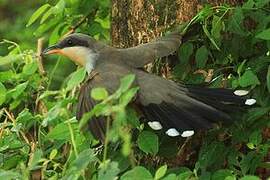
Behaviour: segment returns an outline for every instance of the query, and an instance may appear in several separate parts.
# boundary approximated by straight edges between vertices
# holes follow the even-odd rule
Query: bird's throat
[[[94,52],[90,49],[86,47],[76,46],[74,47],[68,47],[61,50],[61,54],[69,58],[77,64],[86,68],[87,72],[91,72],[94,69],[98,55],[98,54]]]

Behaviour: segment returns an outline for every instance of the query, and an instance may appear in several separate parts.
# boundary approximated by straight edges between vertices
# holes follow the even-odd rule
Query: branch
[[[43,59],[41,55],[43,48],[43,44],[44,38],[39,38],[37,42],[37,60],[39,71],[39,72],[43,77],[46,73],[43,66]]]

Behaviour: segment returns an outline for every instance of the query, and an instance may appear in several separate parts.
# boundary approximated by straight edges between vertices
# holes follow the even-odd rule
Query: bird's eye
[[[72,45],[73,43],[71,39],[68,39],[67,43],[69,44],[67,45]]]

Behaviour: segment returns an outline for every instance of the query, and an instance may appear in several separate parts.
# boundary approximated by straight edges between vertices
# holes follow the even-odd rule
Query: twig
[[[4,111],[5,113],[8,117],[13,123],[15,126],[16,122],[16,121],[14,117],[11,113],[7,111],[8,110],[4,108]],[[19,131],[19,132],[23,138],[25,142],[29,145],[31,145],[25,134],[21,131]]]
[[[92,11],[91,11],[86,15],[81,18],[78,23],[73,26],[71,26],[70,30],[62,37],[64,37],[75,32],[77,28],[78,28],[86,21],[89,16],[94,17],[95,17],[95,16],[97,12],[98,8],[96,8]]]
[[[2,128],[0,128],[0,139],[2,139],[3,134],[4,130],[7,125],[7,119],[9,118],[6,117],[3,123]]]
[[[43,60],[41,55],[43,47],[43,44],[44,38],[39,38],[37,42],[37,56],[39,72],[43,77],[46,73],[43,66]]]
[[[191,137],[187,137],[185,141],[180,148],[177,154],[177,156],[179,156],[183,153],[185,149],[184,149],[189,141],[190,141]]]

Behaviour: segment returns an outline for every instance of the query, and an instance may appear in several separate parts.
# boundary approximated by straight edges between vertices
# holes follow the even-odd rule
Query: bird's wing
[[[84,113],[88,112],[94,107],[97,102],[93,100],[90,96],[91,89],[97,87],[105,87],[111,94],[119,87],[121,78],[126,75],[132,73],[136,75],[135,85],[139,86],[139,90],[133,105],[144,115],[149,126],[155,130],[164,130],[168,136],[178,136],[187,137],[193,135],[196,130],[211,128],[213,124],[220,121],[229,123],[233,120],[227,113],[245,104],[250,105],[256,101],[242,96],[242,92],[237,95],[233,90],[225,89],[215,89],[199,87],[188,87],[145,72],[116,64],[106,63],[95,70],[97,74],[83,85],[80,92],[76,118],[81,119]],[[92,133],[97,139],[104,140],[106,130],[104,117],[95,117],[89,121],[89,127]]]
[[[142,67],[146,64],[154,61],[155,59],[167,56],[175,52],[179,47],[181,43],[181,37],[180,33],[176,32],[174,32],[148,43],[143,44],[130,48],[123,49],[119,49],[121,55],[121,59],[131,66],[137,68]]]
[[[131,73],[128,69],[127,67],[116,65],[118,64],[114,64],[107,62],[109,63],[102,64],[102,66],[98,66],[93,73],[94,74],[93,76],[88,78],[88,79],[82,86],[80,90],[79,98],[77,106],[77,112],[76,116],[78,120],[80,120],[84,114],[92,110],[94,106],[98,103],[90,97],[90,95],[92,88],[101,87],[102,87],[106,88],[109,93],[113,93],[116,91],[120,84],[120,79],[124,76],[130,73]],[[105,117],[93,117],[89,122],[88,126],[94,137],[100,140],[104,141],[106,129]]]
[[[170,136],[176,136],[180,135],[183,137],[187,137],[193,135],[195,130],[202,129],[206,129],[211,128],[213,124],[220,121],[227,122],[232,122],[231,117],[225,112],[229,112],[236,107],[243,105],[248,101],[245,97],[235,95],[234,90],[224,89],[216,89],[200,87],[189,87],[177,84],[176,83],[151,74],[146,73],[142,71],[136,70],[137,82],[140,88],[137,98],[141,104],[141,110],[145,116],[149,126],[155,130],[159,130],[163,129],[166,134]]]

